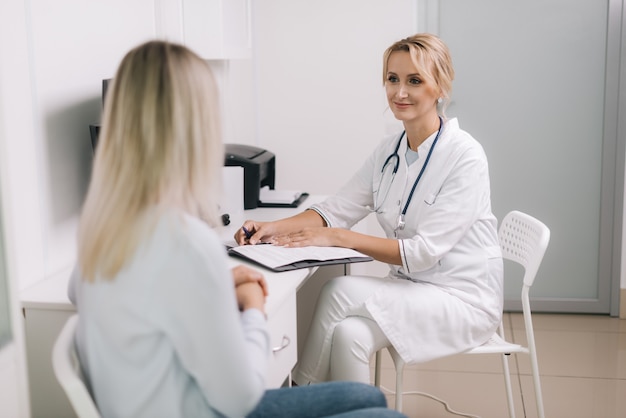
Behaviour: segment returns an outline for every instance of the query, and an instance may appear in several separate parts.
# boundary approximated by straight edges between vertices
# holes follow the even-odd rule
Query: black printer
[[[259,203],[260,189],[265,186],[274,189],[275,185],[275,155],[268,151],[254,146],[239,144],[225,144],[225,166],[241,166],[244,170],[244,209],[253,209],[258,207]]]

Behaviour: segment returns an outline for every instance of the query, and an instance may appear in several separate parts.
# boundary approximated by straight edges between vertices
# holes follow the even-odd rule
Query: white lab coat
[[[480,144],[460,128],[456,119],[446,121],[425,171],[415,191],[405,217],[406,227],[396,232],[403,266],[390,265],[389,277],[394,278],[369,298],[365,305],[395,348],[406,362],[420,362],[464,351],[485,341],[492,335],[501,320],[503,299],[502,279],[503,271],[501,254],[497,234],[497,221],[491,210],[489,176],[487,158]],[[350,228],[375,208],[375,196],[380,185],[383,165],[398,143],[399,134],[384,140],[347,184],[334,196],[313,207],[331,227]],[[434,139],[434,134],[418,147],[418,160],[408,167],[405,158],[407,140],[403,139],[398,151],[400,162],[396,175],[384,203],[376,202],[382,207],[376,217],[388,238],[395,238],[398,217]]]

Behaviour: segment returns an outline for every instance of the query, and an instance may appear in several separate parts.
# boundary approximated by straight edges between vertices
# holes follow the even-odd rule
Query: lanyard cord
[[[429,151],[422,167],[408,197],[407,201],[402,211],[401,215],[402,219],[403,219],[407,211],[409,205],[413,196],[415,190],[424,172],[433,151],[441,133],[443,125],[443,121],[441,117],[439,117],[440,122],[440,126],[438,130],[437,134]]]

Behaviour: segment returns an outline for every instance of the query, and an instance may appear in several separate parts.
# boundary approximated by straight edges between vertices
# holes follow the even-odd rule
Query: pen
[[[244,232],[246,239],[250,239],[251,238],[253,234],[244,226],[242,228],[243,233]]]

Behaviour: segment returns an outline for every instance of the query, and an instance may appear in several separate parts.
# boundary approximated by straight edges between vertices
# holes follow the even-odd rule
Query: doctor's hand
[[[345,230],[340,228],[318,227],[306,227],[300,231],[282,235],[276,236],[272,239],[273,244],[286,247],[296,247],[315,246],[330,247],[332,246],[343,247],[342,240],[342,235]]]
[[[235,232],[234,237],[235,241],[240,245],[244,245],[248,244],[253,245],[263,242],[268,242],[272,243],[273,236],[276,235],[276,222],[259,222],[248,220]]]

